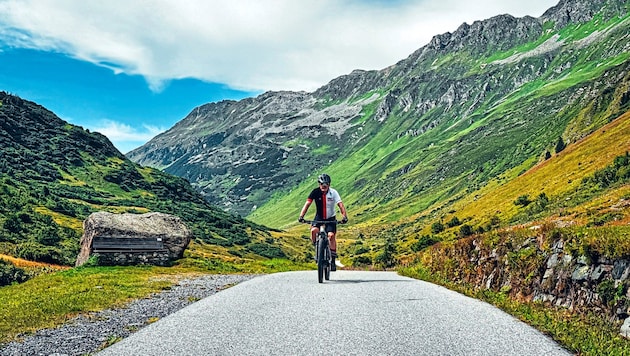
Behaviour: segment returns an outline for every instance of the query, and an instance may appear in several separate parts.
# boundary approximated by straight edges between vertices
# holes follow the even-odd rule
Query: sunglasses
[[[323,183],[319,183],[320,186],[324,187],[328,187],[330,185]]]

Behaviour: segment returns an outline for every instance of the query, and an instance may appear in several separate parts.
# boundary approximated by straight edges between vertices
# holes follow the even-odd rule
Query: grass
[[[0,308],[0,343],[9,342],[24,334],[33,333],[39,329],[56,327],[76,316],[115,307],[120,307],[135,299],[144,298],[151,294],[170,288],[179,280],[210,273],[267,273],[296,270],[311,269],[312,265],[305,263],[297,263],[286,260],[266,260],[241,263],[185,258],[175,267],[80,267],[58,272],[40,275],[24,283],[0,288],[0,304],[4,307]]]
[[[630,112],[626,114],[584,139],[568,146],[562,153],[535,166],[524,174],[504,184],[490,184],[454,205],[453,208],[460,217],[473,217],[478,221],[484,217],[491,216],[498,213],[503,221],[508,221],[517,211],[517,207],[513,203],[520,195],[527,194],[532,198],[543,192],[549,196],[555,196],[572,191],[579,185],[581,179],[610,164],[616,156],[623,155],[628,149],[627,139],[630,135]]]
[[[9,341],[20,334],[33,332],[42,328],[50,328],[61,324],[79,313],[93,312],[109,307],[120,306],[130,301],[167,288],[173,283],[173,279],[183,271],[154,268],[101,267],[97,268],[77,268],[61,272],[40,275],[22,284],[0,288],[0,302],[3,306],[0,312],[0,342]],[[155,278],[156,274],[163,278]]]

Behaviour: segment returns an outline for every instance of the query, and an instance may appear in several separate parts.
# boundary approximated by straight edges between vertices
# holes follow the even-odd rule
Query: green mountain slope
[[[333,176],[333,184],[343,195],[354,221],[390,223],[425,210],[435,203],[456,200],[484,186],[493,179],[517,167],[522,172],[554,152],[558,141],[569,145],[618,117],[630,108],[628,32],[630,23],[626,4],[609,0],[587,21],[559,27],[553,22],[552,10],[539,21],[522,20],[540,27],[540,32],[532,31],[520,43],[482,29],[475,32],[475,27],[504,28],[516,22],[512,17],[504,16],[460,28],[452,35],[435,37],[432,43],[382,73],[380,94],[383,100],[363,107],[360,128],[364,135],[342,146],[337,160],[318,169],[325,170]],[[294,221],[305,196],[315,182],[307,182],[275,193],[272,199],[249,215],[255,221],[265,221],[273,226],[285,226]],[[480,34],[490,39],[482,46],[475,42]],[[353,93],[347,101],[377,92]]]
[[[79,249],[79,238],[82,233],[82,221],[92,212],[101,210],[113,212],[138,212],[159,211],[180,216],[193,230],[197,243],[232,248],[235,254],[253,258],[285,256],[279,247],[269,245],[265,239],[269,237],[267,229],[211,206],[184,180],[157,170],[140,166],[128,160],[103,136],[64,122],[46,109],[31,102],[0,92],[0,145],[2,149],[0,156],[0,253],[37,261],[66,265],[73,265]]]
[[[270,92],[249,99],[208,104],[197,108],[175,126],[127,155],[134,161],[184,177],[212,203],[258,222],[281,228],[293,224],[316,175],[324,171],[332,175],[334,185],[342,195],[354,222],[387,224],[423,211],[435,203],[457,200],[517,167],[521,173],[555,152],[556,144],[570,145],[618,117],[630,107],[628,74],[630,46],[628,4],[622,0],[564,0],[538,18],[503,15],[461,26],[456,31],[435,36],[430,43],[394,65],[379,71],[356,71],[332,80],[314,92]]]

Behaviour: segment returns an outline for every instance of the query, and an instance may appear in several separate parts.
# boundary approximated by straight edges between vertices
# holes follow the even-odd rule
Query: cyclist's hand
[[[303,223],[305,222],[304,217],[302,216],[300,216],[298,220],[298,222]]]
[[[347,216],[344,216],[341,221],[342,224],[344,224],[348,222],[348,220]]]

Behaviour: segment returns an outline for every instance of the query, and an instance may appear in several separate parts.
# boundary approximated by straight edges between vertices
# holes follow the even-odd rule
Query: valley
[[[562,0],[538,18],[501,15],[461,26],[451,33],[440,34],[406,58],[381,70],[354,70],[311,92],[272,91],[238,101],[226,100],[200,105],[171,128],[124,156],[105,136],[65,122],[42,105],[0,91],[0,260],[0,275],[13,277],[0,290],[0,301],[19,303],[0,317],[1,343],[21,333],[62,324],[67,317],[144,297],[190,275],[267,273],[315,268],[307,228],[297,222],[298,214],[320,173],[327,172],[348,210],[350,223],[339,228],[339,258],[351,270],[390,270],[435,283],[495,304],[551,335],[554,339],[578,354],[622,354],[630,350],[630,343],[621,332],[630,319],[630,6],[623,0]],[[113,267],[91,266],[72,268],[78,252],[83,220],[96,211],[144,213],[152,210],[177,215],[191,228],[194,237],[183,258],[170,267]],[[47,292],[76,307],[69,309],[44,302]],[[32,304],[47,310],[31,317]],[[55,285],[73,285],[71,291],[55,289]],[[12,325],[6,320],[22,320],[21,325]]]

